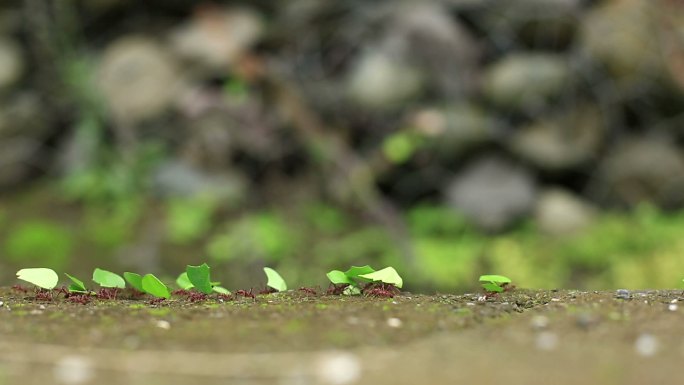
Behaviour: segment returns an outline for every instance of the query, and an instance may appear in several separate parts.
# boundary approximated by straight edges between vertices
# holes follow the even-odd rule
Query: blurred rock
[[[437,150],[445,159],[460,155],[463,151],[484,143],[492,139],[496,135],[497,121],[489,114],[478,106],[470,103],[460,103],[446,108],[426,108],[418,111],[411,117],[411,125],[422,134],[434,139]]]
[[[347,92],[353,102],[365,107],[381,109],[395,107],[418,96],[424,88],[424,76],[416,66],[409,64],[401,54],[390,51],[396,51],[387,46],[367,48],[359,57],[347,80]],[[401,45],[405,43],[395,39],[396,44]],[[389,47],[395,43],[388,43]]]
[[[24,69],[24,65],[22,53],[18,44],[11,40],[0,36],[0,91],[4,90],[17,82],[22,76]]]
[[[183,85],[179,71],[171,56],[158,44],[153,40],[144,37],[124,36],[108,46],[103,55],[97,71],[97,84],[110,110],[117,119],[129,124],[134,124],[159,115],[169,109]]]
[[[153,188],[159,196],[170,197],[182,197],[186,198],[197,197],[213,198],[228,204],[234,204],[242,200],[246,191],[246,183],[243,178],[236,174],[225,171],[221,173],[206,173],[184,162],[172,160],[161,165],[156,169],[153,175]]]
[[[0,102],[0,188],[10,187],[24,180],[39,169],[44,157],[42,152],[44,139],[50,134],[46,119],[39,97],[29,92],[14,95],[8,100]]]
[[[668,141],[641,137],[623,140],[610,151],[600,165],[594,182],[593,191],[597,198],[609,205],[634,206],[641,202],[649,201],[666,208],[682,207],[684,203],[684,157],[681,150]]]
[[[480,160],[466,167],[449,185],[446,192],[449,205],[455,210],[463,214],[473,223],[484,230],[493,231],[500,231],[531,212],[534,206],[537,194],[535,181],[532,175],[525,169],[512,163],[511,161],[496,157],[489,157]]]
[[[585,229],[593,222],[595,210],[572,193],[561,189],[550,189],[541,193],[535,209],[535,219],[540,229],[544,232],[552,235],[561,236],[573,235]]]
[[[545,107],[563,92],[571,80],[571,70],[565,57],[553,54],[523,53],[513,53],[501,59],[488,68],[483,81],[483,94],[496,105],[503,108],[535,113]]]
[[[519,156],[531,162],[536,166],[547,171],[555,171],[575,168],[587,163],[597,156],[606,130],[604,126],[603,117],[598,109],[590,106],[581,106],[575,109],[564,112],[554,117],[540,120],[520,129],[509,143],[512,151]]]
[[[178,28],[172,33],[171,42],[173,50],[181,56],[195,61],[201,65],[211,69],[225,71],[232,65],[252,46],[256,43],[263,34],[264,28],[262,17],[252,10],[244,9],[228,9],[217,6],[203,5],[198,8],[190,22]]]
[[[580,17],[582,10],[582,0],[519,0],[514,2],[506,1],[481,1],[472,13],[476,23],[491,36],[496,37],[496,43],[505,47],[522,45],[527,47],[544,48],[564,48],[571,44],[577,28],[577,21]]]
[[[410,47],[410,55],[429,75],[433,88],[440,90],[442,94],[453,98],[468,94],[475,87],[479,68],[480,48],[470,33],[456,18],[452,17],[445,6],[436,2],[413,2],[400,3],[392,8],[395,13],[394,20],[388,28],[389,33],[395,36],[400,36],[405,39]]]
[[[618,80],[621,85],[634,86],[644,82],[653,82],[654,78],[661,76],[664,72],[661,54],[656,34],[657,28],[654,16],[658,1],[626,0],[609,0],[591,9],[582,20],[581,37],[581,47],[588,56],[595,61],[604,65],[608,71]]]

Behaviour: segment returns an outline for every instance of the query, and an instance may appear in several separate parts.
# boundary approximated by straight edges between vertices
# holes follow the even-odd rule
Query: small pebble
[[[678,305],[676,304],[669,304],[668,306],[668,310],[673,312],[677,310],[678,309]]]
[[[155,324],[156,327],[166,330],[169,330],[171,327],[170,323],[168,321],[162,320],[158,320]]]
[[[531,323],[532,328],[538,330],[546,329],[549,325],[549,321],[548,317],[541,315],[537,315],[532,318]]]
[[[45,310],[46,308],[46,306],[44,305],[40,305],[39,308],[41,310]]]
[[[635,350],[640,356],[647,357],[653,356],[657,352],[658,348],[658,341],[653,335],[649,334],[641,334],[635,342]]]
[[[615,293],[615,297],[619,299],[629,299],[631,298],[631,294],[629,290],[623,289],[617,289]]]
[[[476,304],[472,302],[467,302],[466,305],[469,306],[475,306]]]
[[[320,359],[318,363],[316,372],[317,376],[321,383],[336,385],[341,385],[353,383],[359,380],[362,371],[361,362],[357,356],[351,353],[340,352],[336,353],[327,354]]]
[[[669,302],[672,304],[676,304],[678,301],[678,299],[674,299]]]
[[[553,350],[557,347],[558,343],[558,336],[554,333],[546,331],[538,334],[535,342],[536,346],[539,350],[549,351]]]
[[[587,330],[588,329],[594,324],[598,321],[597,320],[595,316],[590,313],[579,313],[576,319],[576,324],[579,328]]]
[[[559,302],[562,301],[558,298],[552,298],[551,301],[554,302]]]
[[[398,318],[393,318],[395,317],[387,319],[387,324],[389,327],[396,328],[400,328],[402,325],[402,321]]]
[[[4,302],[2,301],[0,301],[0,307],[4,306]]]
[[[482,302],[486,301],[487,297],[483,295],[478,297],[477,296],[477,300],[478,302]]]
[[[94,375],[91,361],[87,357],[76,355],[71,355],[62,358],[57,361],[54,368],[53,374],[58,383],[67,384],[81,384],[89,382]]]
[[[44,313],[42,312],[44,311],[35,309],[29,312],[30,315],[40,315]]]

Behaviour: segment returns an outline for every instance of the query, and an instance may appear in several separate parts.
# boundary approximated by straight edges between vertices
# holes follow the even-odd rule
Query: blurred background
[[[261,286],[264,265],[278,269],[291,285],[327,286],[324,272],[353,264],[392,265],[403,274],[407,289],[426,292],[473,289],[480,273],[507,274],[521,287],[548,288],[678,287],[684,273],[684,4],[677,0],[528,0],[320,1],[316,0],[199,2],[186,0],[4,0],[0,6],[0,283],[11,284],[18,267],[49,267],[86,277],[95,266],[117,271],[153,272],[172,280],[187,264],[209,263],[227,288]]]

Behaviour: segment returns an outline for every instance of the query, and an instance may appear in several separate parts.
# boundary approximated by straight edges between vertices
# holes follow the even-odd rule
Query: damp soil
[[[406,293],[390,298],[314,295],[300,291],[246,297],[214,298],[193,302],[181,296],[157,304],[146,298],[132,299],[123,294],[117,300],[93,300],[85,304],[71,302],[56,294],[52,301],[37,301],[32,294],[0,288],[0,384],[92,383],[97,384],[180,384],[197,383],[292,384],[429,384],[433,383],[524,384],[684,384],[681,362],[684,357],[684,301],[682,291],[636,291],[627,293],[605,292],[517,290],[488,298],[479,293],[458,295],[416,295]]]

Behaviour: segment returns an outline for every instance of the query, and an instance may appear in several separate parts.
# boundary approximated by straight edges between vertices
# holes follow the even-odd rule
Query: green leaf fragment
[[[498,293],[503,291],[503,288],[497,284],[495,283],[487,282],[489,283],[483,283],[482,286],[486,291],[490,292],[494,292]]]
[[[388,267],[371,273],[358,276],[362,278],[368,279],[374,282],[382,282],[387,284],[391,284],[400,289],[403,285],[403,281],[397,272],[393,267]]]
[[[176,283],[181,289],[188,290],[192,289],[194,286],[189,280],[187,272],[184,272],[180,274],[176,280]]]
[[[344,284],[355,285],[355,282],[350,278],[343,272],[338,270],[332,270],[326,274],[331,283],[336,284]]]
[[[287,290],[287,286],[285,280],[273,269],[268,267],[264,267],[264,271],[267,276],[268,280],[267,285],[268,286],[278,291],[283,291]]]
[[[344,273],[346,275],[351,278],[355,278],[365,274],[367,274],[375,272],[375,271],[371,266],[367,265],[363,266],[353,266]]]
[[[64,274],[73,282],[68,286],[68,291],[72,293],[88,293],[88,291],[83,282],[75,277],[67,273]]]
[[[125,280],[135,289],[141,292],[145,292],[142,286],[142,281],[143,277],[139,274],[130,272],[124,272],[123,275]]]
[[[205,294],[212,294],[212,287],[210,277],[210,267],[205,263],[199,266],[193,266],[189,265],[186,267],[186,271],[188,278],[190,282],[196,289]]]
[[[143,277],[141,282],[143,291],[149,294],[158,298],[163,298],[167,299],[171,297],[167,286],[163,283],[155,276],[152,274],[148,274]]]
[[[358,286],[352,285],[345,287],[345,289],[343,291],[343,295],[348,295],[350,296],[355,295],[359,295],[361,294],[361,290]]]
[[[123,278],[117,274],[112,272],[96,268],[93,273],[92,280],[98,284],[102,287],[111,288],[125,288],[125,282]]]
[[[48,268],[28,268],[19,270],[16,274],[18,279],[28,282],[34,285],[44,289],[50,290],[54,288],[57,284],[59,280],[57,273],[53,270]]]
[[[226,295],[230,295],[231,293],[230,291],[223,287],[219,286],[213,286],[212,290],[217,293]]]
[[[498,275],[481,275],[479,279],[480,282],[487,282],[503,284],[504,283],[510,283],[512,282],[510,278],[504,276]]]

